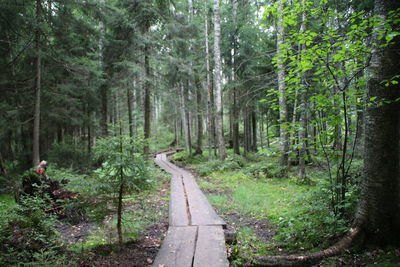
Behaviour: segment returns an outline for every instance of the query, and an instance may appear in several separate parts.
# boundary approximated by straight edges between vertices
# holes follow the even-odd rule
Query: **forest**
[[[400,0],[9,0],[0,0],[0,266],[383,266],[400,266]],[[194,245],[183,244],[193,234]],[[203,234],[212,227],[218,229],[212,234]],[[214,222],[202,223],[209,214]]]

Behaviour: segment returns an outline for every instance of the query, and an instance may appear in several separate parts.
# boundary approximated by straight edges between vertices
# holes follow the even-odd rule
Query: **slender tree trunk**
[[[234,153],[238,154],[239,155],[240,154],[239,139],[239,111],[237,103],[238,93],[236,88],[233,88],[233,124],[232,122],[233,130],[233,147]]]
[[[7,173],[3,159],[1,152],[0,153],[0,176],[7,177]]]
[[[121,183],[119,189],[118,194],[118,198],[117,217],[117,228],[119,245],[122,245],[123,241],[122,226],[122,217],[123,191],[124,184],[122,183]],[[121,174],[120,174],[122,177],[123,173],[122,173],[123,171],[121,166],[120,170]]]
[[[400,84],[385,86],[385,82],[398,74],[400,67],[400,39],[397,35],[392,45],[382,48],[374,48],[370,64],[370,78],[367,85],[368,91],[368,99],[374,97],[375,101],[368,103],[365,113],[365,136],[364,159],[364,177],[362,184],[361,202],[359,207],[358,218],[361,222],[366,233],[367,239],[371,242],[382,244],[399,243],[400,229],[400,204],[399,145],[400,105],[398,99],[400,95]],[[400,8],[400,2],[396,0],[375,0],[375,14],[382,18],[386,17],[390,11]],[[374,104],[383,101],[382,105]],[[375,35],[374,40],[379,43]]]
[[[192,152],[191,136],[190,121],[189,114],[186,107],[188,90],[186,87],[186,90],[182,84],[180,86],[181,112],[181,114],[183,123],[183,127],[185,138],[186,149],[189,153],[191,156]]]
[[[253,152],[257,152],[257,122],[256,113],[253,109],[251,113],[252,129],[252,150]]]
[[[41,92],[41,32],[40,28],[41,18],[41,10],[42,8],[41,4],[41,0],[36,0],[36,19],[37,27],[35,31],[35,47],[37,55],[36,56],[35,69],[36,67],[35,82],[35,105],[34,112],[33,135],[33,145],[32,162],[33,166],[37,166],[40,161],[40,153],[39,149],[40,143],[40,130]]]
[[[91,111],[89,109],[89,105],[87,108],[87,115],[88,119],[87,128],[87,148],[88,154],[91,154],[92,146],[91,138],[92,138],[91,126],[92,120]]]
[[[144,56],[145,76],[146,78],[144,87],[144,137],[146,141],[145,144],[144,149],[144,153],[145,155],[149,155],[149,141],[151,128],[150,124],[151,118],[151,108],[150,89],[150,85],[149,81],[150,77],[150,73],[149,52],[149,46],[146,42],[144,50]],[[148,31],[147,29],[146,32]]]
[[[132,90],[127,85],[127,100],[128,114],[129,132],[131,138],[133,138],[134,134],[133,117],[133,99]]]
[[[195,154],[202,154],[202,148],[203,130],[203,125],[202,106],[202,99],[201,86],[199,82],[200,81],[196,81],[196,92],[197,112],[197,144]]]
[[[279,100],[279,112],[280,134],[280,140],[281,148],[282,152],[281,165],[289,165],[288,155],[289,157],[289,148],[288,133],[287,126],[288,128],[287,117],[287,104],[285,88],[286,88],[285,79],[286,76],[285,71],[284,62],[282,56],[282,48],[284,44],[284,37],[283,14],[283,0],[278,0],[278,10],[277,33],[277,52],[278,56],[277,60],[278,66],[278,78]]]
[[[299,132],[299,142],[300,146],[299,153],[299,177],[302,181],[306,179],[305,163],[306,153],[306,134],[307,124],[306,120],[307,120],[306,116],[307,112],[306,107],[306,103],[307,99],[306,94],[306,87],[305,72],[301,78],[301,82],[300,103],[301,101],[300,108],[300,122],[301,126]],[[302,21],[300,29],[300,33],[305,33],[306,14],[304,10],[302,13]],[[301,60],[302,53],[306,48],[305,44],[299,44],[299,56]],[[303,9],[304,7],[304,0],[302,1]]]
[[[269,126],[269,115],[270,111],[269,108],[266,114],[266,138],[267,146],[269,149],[270,145],[269,129],[270,124]]]
[[[224,138],[223,121],[223,104],[222,81],[221,54],[220,45],[221,40],[221,36],[220,13],[219,0],[214,0],[214,54],[215,70],[214,74],[215,92],[216,114],[216,130],[218,142],[219,157],[223,160],[226,158],[226,151]]]
[[[208,19],[208,5],[206,1],[205,4],[205,53],[206,69],[207,79],[206,83],[207,93],[207,115],[208,121],[207,120],[208,141],[208,148],[209,156],[208,154],[209,160],[212,156],[212,152],[214,144],[214,138],[213,123],[214,119],[213,112],[213,100],[212,102],[213,96],[211,79],[210,56],[209,49],[209,45],[208,38],[209,40]]]

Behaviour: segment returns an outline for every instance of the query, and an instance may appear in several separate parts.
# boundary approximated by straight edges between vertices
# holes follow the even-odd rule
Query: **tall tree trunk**
[[[278,58],[277,56],[278,70],[278,78],[279,100],[279,112],[280,134],[280,143],[282,152],[281,165],[288,165],[289,161],[288,162],[289,146],[287,124],[287,101],[285,89],[286,86],[285,81],[286,76],[284,62],[282,56],[282,48],[284,44],[283,8],[284,1],[282,0],[278,0],[278,9],[277,32],[277,50]]]
[[[5,166],[1,152],[0,150],[0,176],[6,177],[7,175],[7,171],[5,167]]]
[[[400,203],[399,146],[400,106],[398,99],[400,95],[400,84],[385,86],[386,81],[399,74],[400,64],[400,39],[397,35],[392,45],[382,48],[374,48],[370,64],[370,78],[367,85],[368,91],[368,99],[375,97],[374,103],[370,102],[365,111],[365,134],[364,161],[364,178],[362,182],[362,188],[361,203],[359,207],[358,219],[363,223],[367,238],[371,242],[383,244],[400,243]],[[375,0],[375,14],[382,18],[386,17],[392,9],[393,11],[400,7],[400,2],[396,0]],[[373,104],[382,101],[383,105]],[[379,43],[376,37],[374,36],[375,41]]]
[[[127,100],[128,114],[129,132],[131,138],[133,138],[134,134],[133,117],[133,100],[132,89],[129,88],[129,86],[127,86]]]
[[[307,116],[306,103],[307,99],[306,94],[307,90],[306,86],[305,73],[301,76],[301,82],[300,103],[300,122],[301,126],[299,132],[299,143],[300,147],[299,152],[299,177],[302,181],[306,179],[305,163],[306,151],[306,134],[307,124],[306,119],[307,121],[306,114]],[[304,10],[302,13],[302,20],[300,30],[301,33],[305,33],[306,14]],[[305,44],[299,44],[299,56],[301,60],[302,53],[306,48]],[[304,0],[301,2],[304,9]]]
[[[36,24],[37,22],[35,33],[35,47],[37,55],[36,54],[35,71],[36,71],[35,78],[35,105],[34,112],[33,135],[33,145],[32,162],[33,166],[37,166],[40,161],[40,153],[39,149],[40,143],[40,129],[41,91],[41,32],[40,28],[41,18],[41,0],[36,0]]]
[[[226,158],[226,151],[224,138],[223,121],[223,104],[222,81],[221,54],[220,45],[221,40],[221,36],[220,13],[219,0],[214,0],[214,54],[215,70],[214,74],[215,92],[216,116],[216,130],[218,142],[219,157],[223,160]]]
[[[197,144],[195,154],[202,154],[202,148],[203,130],[203,125],[202,106],[202,100],[201,85],[199,81],[197,79],[196,84],[196,91],[197,119]]]
[[[232,140],[233,150],[235,154],[240,154],[239,139],[239,118],[238,95],[238,90],[235,85],[232,89],[232,107],[231,105],[232,111]],[[231,58],[232,72],[232,82],[235,83],[236,81],[236,60],[235,62],[237,43],[238,45],[236,32],[234,35],[233,33],[232,48]],[[237,18],[238,0],[232,0],[233,12],[233,18],[235,26],[235,33],[237,30]]]
[[[208,146],[209,158],[213,157],[212,156],[212,152],[214,143],[214,140],[213,127],[212,127],[214,119],[213,114],[213,107],[212,103],[213,94],[212,90],[210,62],[209,44],[208,39],[209,39],[208,18],[208,4],[206,0],[205,5],[205,52],[206,70],[207,82],[206,80],[207,98],[207,120],[208,142]]]
[[[256,113],[253,109],[251,113],[252,135],[252,144],[251,148],[253,152],[257,152],[257,122]]]
[[[144,49],[144,64],[145,70],[144,99],[144,137],[146,141],[144,147],[144,154],[147,155],[149,154],[149,142],[151,127],[150,129],[151,113],[151,108],[150,89],[150,85],[149,81],[150,77],[150,73],[149,52],[149,46],[146,42]],[[148,31],[147,29],[146,32]]]
[[[186,107],[187,105],[187,98],[188,90],[187,85],[185,89],[183,84],[180,85],[181,113],[183,123],[183,127],[185,139],[186,149],[189,153],[191,156],[192,152],[191,135],[190,123],[190,119],[188,111]]]
[[[233,91],[233,107],[232,105],[233,111],[233,121],[232,125],[233,129],[232,135],[233,139],[233,152],[239,155],[240,154],[239,139],[239,109],[237,104],[238,94],[237,90],[234,86]]]

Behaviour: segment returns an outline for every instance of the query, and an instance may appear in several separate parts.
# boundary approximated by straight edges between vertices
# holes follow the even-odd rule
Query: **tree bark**
[[[239,138],[239,118],[238,95],[238,90],[235,84],[232,90],[232,106],[231,104],[232,112],[232,144],[234,153],[240,155]],[[236,81],[236,63],[235,59],[236,55],[236,50],[238,45],[237,38],[237,18],[238,0],[232,0],[233,14],[233,19],[235,26],[235,32],[232,37],[232,51],[231,55],[232,81],[234,84]]]
[[[202,154],[202,148],[203,130],[203,125],[202,106],[202,99],[201,86],[199,81],[196,81],[196,92],[197,112],[197,144],[195,154]]]
[[[253,152],[257,152],[257,124],[256,113],[253,109],[251,113],[252,137],[252,141],[251,148]]]
[[[208,144],[209,160],[212,156],[212,152],[214,143],[214,141],[213,126],[212,128],[214,118],[213,117],[213,108],[212,101],[213,93],[212,91],[210,62],[209,44],[208,39],[209,39],[208,18],[208,5],[206,0],[205,5],[205,52],[206,70],[207,82],[206,80],[207,98],[207,118]]]
[[[184,132],[186,149],[189,153],[190,156],[192,154],[192,150],[190,125],[189,115],[186,106],[187,98],[186,96],[188,92],[181,83],[180,85],[180,97],[181,101],[180,101],[182,121],[183,121],[183,128]]]
[[[283,14],[283,0],[278,0],[278,10],[277,33],[277,50],[278,58],[277,56],[278,72],[278,80],[279,102],[279,112],[280,134],[280,143],[282,152],[281,165],[288,165],[289,161],[288,162],[289,146],[287,124],[287,102],[285,88],[286,88],[285,79],[286,76],[285,71],[284,62],[282,56],[282,47],[284,43],[284,37]]]
[[[128,114],[129,132],[131,138],[133,138],[134,134],[133,117],[133,99],[132,90],[127,85],[127,100]]]
[[[238,94],[237,90],[234,86],[233,91],[233,107],[232,105],[233,113],[233,121],[232,125],[233,129],[232,128],[233,146],[233,150],[236,154],[240,155],[239,138],[239,111],[237,103],[237,98],[238,98],[237,94]]]
[[[307,74],[303,73],[301,78],[301,82],[300,103],[300,124],[301,126],[299,132],[299,142],[300,146],[299,153],[299,177],[303,182],[306,178],[305,162],[306,154],[306,141],[307,117],[307,112],[306,108],[307,100],[306,94],[307,92],[305,76]],[[300,30],[301,34],[305,32],[306,12],[304,11],[302,13],[302,20]],[[301,60],[302,53],[306,48],[305,44],[299,44],[299,55]],[[304,0],[302,2],[303,10],[304,8]]]
[[[144,64],[145,70],[144,99],[144,139],[145,137],[144,153],[145,155],[149,155],[149,142],[151,127],[150,123],[151,117],[151,108],[150,89],[150,85],[149,81],[150,77],[150,73],[149,52],[149,46],[146,42],[144,50]],[[147,29],[146,32],[148,31]]]
[[[400,198],[399,151],[399,144],[400,108],[398,99],[400,95],[400,84],[391,84],[385,87],[385,82],[397,75],[400,68],[400,39],[397,35],[392,45],[382,48],[374,48],[369,68],[370,78],[367,84],[368,93],[367,99],[375,97],[374,103],[370,102],[365,111],[364,170],[364,178],[362,182],[362,194],[357,218],[362,224],[366,234],[367,240],[373,243],[383,244],[400,243]],[[375,0],[375,15],[385,19],[390,12],[400,8],[400,2],[396,0]],[[376,36],[374,36],[375,41],[379,44]]]
[[[0,176],[6,177],[7,175],[7,171],[5,167],[5,166],[1,152],[0,153]]]
[[[219,0],[214,0],[214,55],[215,69],[214,73],[215,93],[216,115],[216,130],[218,142],[219,157],[223,161],[226,157],[226,151],[224,138],[223,121],[223,104],[222,81],[221,54],[220,45],[221,40],[221,36],[220,13]]]
[[[40,153],[39,149],[40,143],[40,132],[41,98],[41,32],[40,28],[41,18],[41,0],[36,0],[36,24],[37,22],[35,33],[35,47],[37,55],[36,54],[35,71],[36,71],[35,78],[35,106],[34,111],[33,134],[33,142],[32,163],[33,166],[37,166],[40,161]]]

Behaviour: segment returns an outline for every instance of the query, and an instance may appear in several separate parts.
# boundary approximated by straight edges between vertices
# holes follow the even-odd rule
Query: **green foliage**
[[[102,167],[96,170],[95,173],[96,178],[99,182],[98,193],[103,194],[110,194],[112,195],[117,193],[121,184],[123,184],[124,192],[133,192],[142,190],[148,187],[152,183],[144,158],[138,151],[142,151],[143,141],[131,139],[129,136],[123,135],[99,139],[96,145],[95,154],[97,158],[103,160]]]
[[[244,159],[240,156],[235,154],[230,154],[224,161],[218,160],[212,160],[204,163],[200,166],[199,167],[197,171],[202,175],[207,175],[215,171],[219,171],[221,172],[231,170],[238,170],[242,168],[246,163]]]
[[[0,217],[2,217],[4,213],[5,214],[6,214],[15,207],[16,203],[15,204],[15,199],[13,195],[4,194],[0,194]]]
[[[60,258],[60,251],[61,247],[57,239],[57,235],[54,229],[55,219],[44,211],[48,206],[49,201],[37,196],[33,197],[23,197],[20,203],[6,214],[2,214],[2,219],[0,223],[0,265],[15,265],[20,264],[27,265],[31,264],[46,265],[61,263]]]
[[[288,167],[279,165],[278,163],[274,161],[270,161],[266,162],[265,161],[261,161],[251,165],[243,170],[243,172],[247,172],[251,175],[256,178],[281,178],[285,177],[288,171]]]
[[[55,164],[62,168],[66,168],[83,169],[88,167],[91,162],[91,158],[87,151],[85,146],[83,142],[78,144],[74,144],[71,140],[65,142],[59,143],[53,143],[51,148],[48,153],[48,160],[50,164]]]

